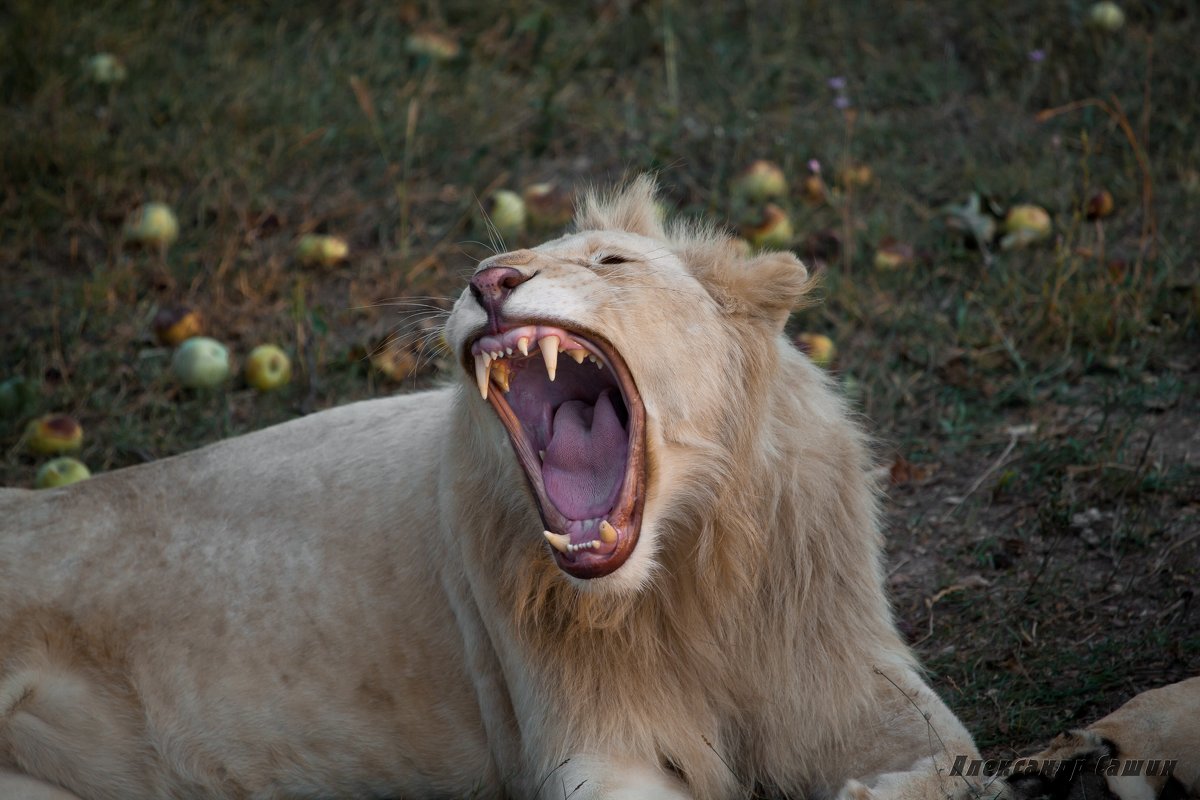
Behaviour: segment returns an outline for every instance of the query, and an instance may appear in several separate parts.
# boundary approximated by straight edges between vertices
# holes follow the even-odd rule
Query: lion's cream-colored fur
[[[0,781],[36,778],[86,798],[217,797],[345,797],[738,798],[758,788],[806,796],[941,798],[965,788],[943,773],[956,755],[975,755],[969,735],[924,683],[894,628],[883,588],[880,539],[866,443],[823,373],[781,338],[783,321],[809,287],[804,268],[788,253],[744,258],[724,238],[702,230],[664,229],[654,211],[652,185],[643,178],[615,197],[590,199],[579,216],[580,233],[493,259],[533,276],[511,292],[504,314],[600,332],[623,354],[647,409],[648,484],[642,535],[627,563],[609,576],[582,582],[562,574],[548,553],[535,507],[500,422],[464,376],[447,388],[335,409],[151,465],[122,470],[59,491],[0,493]],[[482,309],[464,292],[446,331],[457,353],[485,321]],[[613,252],[628,263],[600,265]]]

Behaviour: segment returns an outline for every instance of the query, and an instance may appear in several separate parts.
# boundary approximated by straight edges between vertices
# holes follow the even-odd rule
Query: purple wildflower
[[[1039,63],[1045,60],[1046,54],[1044,50],[1040,49],[1035,49],[1028,52],[1028,60],[1033,63]]]
[[[846,79],[842,76],[833,76],[826,81],[829,88],[840,93],[847,87]]]

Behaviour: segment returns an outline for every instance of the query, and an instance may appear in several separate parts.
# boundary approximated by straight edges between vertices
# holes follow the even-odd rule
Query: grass
[[[840,347],[836,368],[890,460],[897,453],[929,474],[893,487],[888,516],[897,610],[942,689],[991,751],[1024,747],[1118,703],[1132,691],[1200,672],[1200,615],[1192,598],[1200,574],[1200,472],[1196,452],[1200,279],[1193,213],[1200,195],[1200,77],[1193,65],[1200,18],[1188,2],[1127,3],[1128,25],[1109,36],[1085,28],[1086,3],[970,3],[945,13],[936,3],[873,4],[565,3],[399,3],[296,4],[15,2],[0,13],[3,156],[0,232],[5,308],[0,327],[0,376],[22,376],[37,388],[35,409],[1,424],[0,484],[30,486],[37,463],[20,444],[30,414],[58,410],[77,415],[89,433],[82,457],[96,471],[152,460],[338,403],[425,385],[437,371],[426,340],[488,239],[470,222],[480,196],[547,178],[570,188],[657,169],[671,212],[736,225],[728,181],[752,158],[773,158],[790,174],[797,248],[822,276],[821,303],[794,316],[789,329],[828,332]],[[210,331],[243,357],[257,342],[276,341],[294,354],[299,375],[286,392],[261,396],[237,381],[215,394],[180,390],[167,373],[170,356],[148,333],[156,309],[181,302],[202,309]],[[1055,219],[1053,240],[1025,250],[982,249],[945,224],[942,208],[976,192],[997,213],[1019,201],[1043,204]],[[182,238],[165,253],[131,250],[120,241],[121,220],[145,200],[168,201],[180,215]],[[351,260],[327,270],[297,264],[294,240],[314,230],[348,238]],[[405,38],[416,29],[447,32],[463,45],[459,58],[442,63],[408,53]],[[81,63],[94,52],[113,51],[130,69],[125,83],[101,88],[87,81]],[[367,357],[385,342],[424,367],[396,382],[372,367]],[[888,235],[914,247],[915,263],[890,273],[871,266],[876,245]],[[833,191],[823,205],[804,203],[799,186],[813,158]],[[1113,216],[1086,220],[1086,200],[1102,186],[1116,198]],[[872,172],[859,186],[839,180],[839,173],[862,164]],[[555,231],[533,231],[506,245],[533,244]]]

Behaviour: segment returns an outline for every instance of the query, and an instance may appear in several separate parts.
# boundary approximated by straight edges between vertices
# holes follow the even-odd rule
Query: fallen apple
[[[798,334],[795,338],[795,344],[803,352],[818,366],[827,367],[832,361],[836,352],[833,341],[827,336],[822,334],[805,332]]]
[[[13,377],[0,384],[0,419],[15,419],[21,417],[33,407],[35,396],[35,391],[28,381],[21,377]]]
[[[89,79],[98,85],[106,85],[118,83],[124,81],[127,76],[127,70],[120,60],[113,54],[105,52],[96,54],[89,58],[86,64],[86,72]]]
[[[27,427],[27,440],[29,448],[34,452],[40,454],[53,454],[80,450],[83,438],[83,429],[79,422],[69,415],[61,414],[51,414],[31,421]]]
[[[179,228],[177,219],[170,207],[162,203],[150,202],[135,210],[126,221],[124,231],[126,240],[142,245],[164,247],[169,246],[178,238]]]
[[[535,228],[552,229],[563,227],[571,221],[574,211],[571,193],[552,183],[537,183],[526,187],[522,193],[529,223]]]
[[[742,236],[748,240],[755,248],[776,249],[784,249],[789,246],[793,237],[793,230],[791,221],[786,212],[778,206],[769,202],[763,209],[758,219],[743,224],[741,230]]]
[[[287,384],[291,377],[291,363],[286,353],[279,347],[271,344],[264,344],[254,348],[247,358],[244,372],[247,383],[257,390],[265,392],[278,388]]]
[[[911,263],[915,256],[913,248],[910,244],[900,242],[891,237],[887,237],[881,241],[875,254],[873,262],[876,269],[885,271],[898,269]]]
[[[54,488],[70,485],[90,478],[91,474],[87,466],[77,459],[70,457],[59,457],[46,462],[37,472],[35,480],[35,487],[39,489]]]
[[[510,190],[501,189],[492,193],[485,203],[483,216],[479,221],[483,230],[493,231],[506,241],[517,238],[524,229],[526,222],[526,205],[521,196]]]
[[[1087,15],[1087,23],[1091,28],[1109,33],[1114,32],[1122,27],[1125,21],[1125,15],[1121,7],[1114,2],[1106,1],[1096,3],[1089,8]]]
[[[174,306],[161,309],[156,314],[152,322],[152,329],[156,338],[161,344],[173,347],[192,337],[202,334],[202,321],[198,312],[185,306]]]
[[[434,32],[418,32],[408,36],[406,43],[406,51],[412,55],[426,57],[435,61],[447,61],[455,58],[461,53],[461,46],[457,41],[446,35]]]
[[[1086,207],[1086,214],[1087,218],[1092,220],[1104,218],[1109,216],[1113,213],[1115,206],[1114,199],[1111,193],[1106,190],[1100,190],[1093,194],[1088,200]]]
[[[758,203],[768,200],[783,197],[787,192],[787,181],[781,168],[771,161],[760,159],[752,162],[732,180],[731,191],[736,198],[753,203]]]
[[[176,351],[172,363],[173,371],[184,386],[195,389],[211,389],[221,384],[229,376],[230,368],[228,351],[221,343],[209,337],[198,336],[187,339]]]
[[[804,178],[802,185],[802,195],[805,201],[811,205],[821,205],[828,199],[828,189],[822,177],[819,173],[812,173]]]
[[[306,234],[298,240],[296,248],[297,257],[303,264],[311,266],[334,266],[349,255],[349,247],[345,240],[335,236],[315,234]]]
[[[380,345],[369,355],[369,361],[373,368],[389,380],[399,383],[414,373],[418,366],[418,361],[415,355],[407,348],[384,345]]]
[[[868,165],[862,164],[850,164],[839,170],[838,177],[838,182],[844,187],[862,188],[870,185],[874,180],[873,170]]]
[[[1005,233],[1000,242],[1001,248],[1007,250],[1025,247],[1047,239],[1052,231],[1052,221],[1047,211],[1039,206],[1031,204],[1019,204],[1011,208],[1005,217],[1004,224]]]

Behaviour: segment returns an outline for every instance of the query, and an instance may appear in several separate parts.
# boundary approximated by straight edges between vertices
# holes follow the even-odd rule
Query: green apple
[[[1114,2],[1110,2],[1106,1],[1096,3],[1089,8],[1087,15],[1087,24],[1094,29],[1109,33],[1114,32],[1122,27],[1125,21],[1125,16],[1121,7]]]
[[[32,421],[27,426],[26,436],[29,447],[33,452],[41,454],[52,454],[79,450],[82,444],[83,430],[79,422],[69,415],[61,414],[51,414]]]
[[[292,370],[290,360],[285,352],[274,344],[264,344],[256,347],[252,350],[246,360],[244,372],[247,383],[257,390],[265,392],[286,385],[290,379]]]
[[[494,192],[488,199],[485,205],[485,217],[481,220],[483,231],[494,229],[503,240],[515,239],[524,230],[527,215],[525,203],[521,196],[510,190],[501,189]]]
[[[106,85],[118,83],[124,81],[127,76],[127,70],[120,60],[111,53],[103,52],[92,56],[86,63],[86,72],[90,80],[99,85]]]
[[[173,371],[184,386],[195,389],[211,389],[225,381],[230,371],[229,353],[223,344],[209,337],[198,336],[187,339],[176,351],[172,363]]]
[[[783,197],[787,192],[787,181],[782,169],[771,161],[760,159],[751,163],[734,178],[731,187],[732,193],[736,198],[753,203],[758,203],[768,200]]]
[[[170,207],[162,203],[150,202],[137,209],[130,215],[125,224],[124,233],[126,240],[142,245],[165,247],[170,245],[178,238],[179,228],[177,219]]]
[[[77,459],[69,457],[59,457],[47,462],[38,470],[35,480],[35,485],[37,489],[55,488],[72,484],[88,479],[91,475],[87,466]]]
[[[305,234],[297,243],[296,251],[298,259],[306,265],[325,266],[333,266],[347,257],[349,253],[349,247],[345,240],[335,236],[315,234]]]
[[[201,318],[198,312],[185,306],[175,306],[160,309],[156,314],[152,322],[152,328],[156,338],[161,344],[169,346],[177,346],[188,339],[201,334],[203,326]]]
[[[813,362],[819,366],[826,367],[831,363],[836,353],[836,349],[832,340],[826,335],[806,332],[798,334],[795,339],[795,343],[800,350],[808,355]]]
[[[28,381],[21,377],[13,377],[0,384],[0,419],[15,419],[21,417],[32,408],[35,398],[35,391]]]
[[[763,209],[758,219],[744,223],[741,229],[742,236],[750,242],[754,247],[762,249],[785,249],[790,245],[794,232],[790,219],[783,209],[772,203],[768,203]]]

